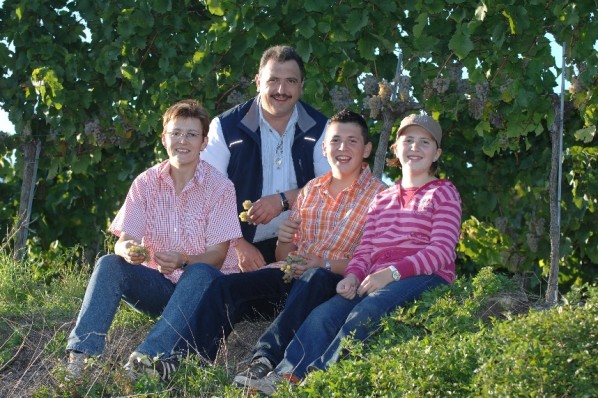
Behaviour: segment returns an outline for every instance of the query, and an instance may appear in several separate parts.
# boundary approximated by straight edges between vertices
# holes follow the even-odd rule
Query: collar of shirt
[[[293,112],[288,122],[284,132],[283,136],[294,135],[295,126],[298,120],[298,116],[297,105],[294,105]],[[263,114],[263,110],[261,104],[258,99],[258,105],[259,121],[260,131],[265,131],[269,129],[275,132],[276,131],[264,117]]]
[[[359,188],[364,188],[366,182],[370,177],[371,171],[367,162],[363,162],[361,167],[361,171],[358,179],[357,179],[348,187],[342,191]],[[329,186],[332,179],[332,173],[330,170],[321,180],[314,184],[314,186],[319,186],[327,188]]]
[[[158,174],[159,178],[163,180],[168,182],[169,184],[173,184],[173,180],[170,174],[171,166],[169,161],[165,160],[159,165],[158,170]],[[199,184],[203,181],[204,177],[204,168],[205,170],[204,162],[200,160],[196,168],[193,178],[188,182],[183,190],[184,191],[192,184]]]

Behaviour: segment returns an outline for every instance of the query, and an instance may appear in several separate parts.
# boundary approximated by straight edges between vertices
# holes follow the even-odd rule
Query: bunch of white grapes
[[[247,211],[248,210],[251,208],[252,204],[253,203],[249,200],[245,200],[242,204],[243,207],[245,211],[241,212],[239,215],[240,220],[243,222],[248,222],[249,220],[248,214]]]
[[[149,256],[149,251],[145,246],[139,245],[134,245],[129,247],[129,252],[132,253],[142,256],[147,259]]]
[[[286,260],[286,264],[281,267],[281,271],[284,271],[283,280],[285,283],[289,283],[293,280],[294,274],[295,264],[301,264],[301,265],[305,264],[303,257],[299,256],[288,255]]]

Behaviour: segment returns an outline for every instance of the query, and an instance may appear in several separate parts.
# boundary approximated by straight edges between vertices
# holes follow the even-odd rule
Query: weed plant
[[[454,284],[427,293],[410,306],[398,310],[384,319],[376,333],[366,343],[346,341],[344,358],[325,372],[313,372],[301,386],[283,386],[275,395],[282,397],[396,397],[447,396],[513,397],[517,396],[592,397],[598,390],[598,353],[596,323],[598,319],[598,287],[588,286],[570,292],[559,306],[547,309],[538,305],[537,298],[523,291],[518,280],[495,274],[489,269],[484,269],[473,278],[460,278]],[[206,364],[193,357],[186,358],[169,384],[147,376],[132,382],[122,368],[130,353],[147,333],[155,320],[122,304],[107,338],[106,351],[101,357],[92,359],[82,380],[71,382],[65,379],[65,340],[73,326],[92,267],[68,259],[78,258],[66,251],[54,267],[60,271],[49,284],[44,278],[37,278],[26,264],[16,264],[8,254],[0,254],[0,397],[14,397],[246,397],[250,393],[232,386],[232,379],[237,369],[233,355],[223,354],[224,359],[214,364]],[[240,336],[250,347],[257,336]]]

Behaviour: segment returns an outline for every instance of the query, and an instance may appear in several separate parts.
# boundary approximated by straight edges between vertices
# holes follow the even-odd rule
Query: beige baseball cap
[[[402,132],[406,127],[414,125],[419,126],[423,128],[431,134],[433,138],[437,141],[438,147],[440,147],[442,136],[442,129],[439,123],[429,115],[421,114],[411,114],[406,117],[402,120],[399,128],[397,133],[397,137],[401,135]]]

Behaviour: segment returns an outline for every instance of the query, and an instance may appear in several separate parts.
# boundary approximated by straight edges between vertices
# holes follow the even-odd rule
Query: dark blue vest
[[[255,201],[261,197],[263,185],[263,174],[261,156],[261,139],[259,125],[259,117],[258,100],[254,98],[227,111],[218,116],[220,120],[224,138],[230,152],[230,158],[227,170],[229,179],[233,181],[236,191],[237,207],[239,212],[243,212],[242,203],[245,200]],[[321,113],[300,100],[297,104],[298,118],[295,128],[294,140],[292,146],[292,156],[298,187],[303,187],[307,182],[315,177],[313,153],[315,144],[319,140],[327,122],[327,118]],[[256,227],[242,222],[241,227],[244,238],[250,242],[253,242]]]

